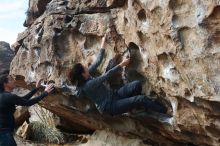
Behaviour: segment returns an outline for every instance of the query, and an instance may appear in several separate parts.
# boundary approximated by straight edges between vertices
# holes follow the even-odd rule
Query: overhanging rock
[[[11,64],[11,73],[16,75],[25,77],[25,82],[29,83],[43,77],[45,81],[50,81],[55,82],[58,91],[50,97],[45,99],[41,105],[72,123],[76,123],[93,130],[109,128],[125,134],[135,135],[145,139],[150,139],[156,143],[167,145],[183,144],[208,145],[219,145],[219,118],[220,114],[219,105],[219,89],[220,85],[219,76],[219,49],[220,45],[219,41],[220,35],[219,33],[220,13],[219,1],[215,0],[211,1],[173,0],[157,1],[130,0],[118,2],[114,0],[98,0],[92,1],[88,0],[84,0],[80,2],[76,0],[52,0],[47,6],[44,12],[30,24],[26,31],[17,40],[16,55]],[[121,54],[129,48],[133,62],[126,70],[128,82],[137,79],[144,81],[144,93],[148,95],[154,93],[159,96],[159,100],[163,101],[169,108],[173,117],[171,125],[162,124],[156,120],[142,118],[150,122],[145,122],[141,119],[121,116],[116,117],[112,117],[108,115],[101,115],[96,112],[81,112],[87,111],[86,104],[94,110],[94,106],[88,101],[84,104],[84,100],[77,100],[73,94],[74,87],[70,86],[67,80],[67,73],[74,63],[78,62],[89,63],[93,62],[99,49],[102,37],[107,29],[109,29],[106,51],[106,57],[99,69],[99,73],[104,73],[109,60],[117,54]]]

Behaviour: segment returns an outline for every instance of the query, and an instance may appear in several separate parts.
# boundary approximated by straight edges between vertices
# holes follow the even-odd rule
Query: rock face
[[[11,49],[9,44],[5,42],[1,41],[0,42],[0,69],[1,67],[0,72],[0,74],[4,73],[5,71],[9,70],[10,66],[10,64],[14,56],[14,53]]]
[[[123,0],[119,1],[115,0],[84,0],[80,1],[76,0],[54,0],[45,2],[38,16],[28,23],[29,28],[20,34],[14,47],[16,51],[16,55],[12,62],[11,73],[25,77],[25,80],[20,80],[20,86],[29,87],[24,83],[29,83],[43,77],[45,81],[51,81],[55,82],[57,89],[56,93],[52,96],[44,100],[41,104],[43,106],[74,125],[77,124],[93,130],[100,129],[109,128],[124,134],[136,135],[142,139],[149,140],[154,144],[173,145],[219,145],[220,121],[220,99],[219,101],[220,89],[219,71],[220,65],[220,35],[219,31],[220,27],[220,2],[216,0],[204,1],[206,0],[162,0]],[[145,81],[144,90],[145,94],[157,93],[159,99],[166,103],[173,116],[172,121],[167,125],[162,124],[156,120],[146,119],[148,123],[128,117],[113,117],[105,115],[101,115],[96,112],[88,112],[88,108],[91,111],[96,108],[88,101],[82,100],[74,98],[74,87],[69,86],[67,79],[67,73],[74,63],[81,62],[90,64],[95,59],[96,55],[100,48],[101,39],[106,30],[110,30],[107,41],[108,45],[106,49],[106,57],[99,69],[100,74],[104,72],[109,60],[116,55],[128,51],[132,59],[131,63],[124,71],[128,82],[137,79]],[[31,11],[33,3],[42,5],[41,0],[30,0],[29,6]]]

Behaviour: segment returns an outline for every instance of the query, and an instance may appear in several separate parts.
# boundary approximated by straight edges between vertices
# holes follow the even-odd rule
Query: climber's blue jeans
[[[17,146],[13,136],[13,133],[9,131],[0,131],[0,146]]]
[[[142,89],[142,85],[140,81],[134,81],[132,82],[127,84],[122,87],[118,90],[110,103],[106,105],[105,110],[105,112],[115,115],[121,114],[127,112],[132,109],[141,106],[143,106],[151,110],[158,112],[164,113],[166,112],[166,108],[161,104],[157,102],[152,100],[146,96],[145,95],[141,95]]]

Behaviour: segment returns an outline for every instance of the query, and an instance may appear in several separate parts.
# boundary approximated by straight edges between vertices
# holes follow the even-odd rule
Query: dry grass
[[[54,127],[48,127],[47,125],[40,122],[34,122],[30,123],[31,128],[31,132],[30,139],[37,142],[44,143],[50,143],[59,144],[64,143],[64,136],[59,130]]]

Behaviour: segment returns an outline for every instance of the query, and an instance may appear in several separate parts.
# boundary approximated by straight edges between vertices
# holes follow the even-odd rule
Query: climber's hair
[[[8,76],[10,75],[6,74],[1,74],[0,77],[0,92],[4,92],[5,91],[4,86],[4,84],[8,83]]]
[[[86,81],[82,75],[83,72],[84,74],[84,68],[82,64],[81,63],[77,63],[77,65],[76,63],[70,71],[69,70],[69,75],[68,75],[70,82],[74,85],[78,86],[78,87],[83,85]]]

